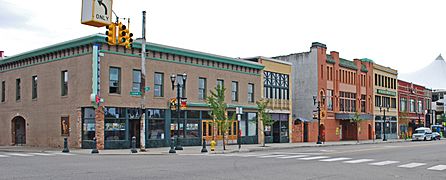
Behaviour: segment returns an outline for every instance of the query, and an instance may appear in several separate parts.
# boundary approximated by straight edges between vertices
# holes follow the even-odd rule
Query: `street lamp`
[[[321,104],[324,100],[325,102],[325,96],[320,97],[322,98],[322,102],[316,98],[318,97],[317,96],[313,96],[314,104],[315,105],[317,105],[318,117],[318,139],[317,144],[322,144],[321,140],[320,127],[320,110],[321,112],[320,108]]]
[[[386,107],[383,107],[382,105],[378,108],[380,108],[380,112],[383,112],[383,117],[384,121],[383,126],[384,124],[383,129],[383,136],[384,134],[383,139],[383,141],[387,141],[386,136],[386,125],[387,127],[386,122],[386,109],[388,113],[389,111],[389,107],[387,104]]]
[[[180,121],[180,116],[181,112],[180,107],[180,102],[181,98],[180,95],[180,90],[183,90],[182,93],[183,96],[185,91],[182,89],[186,87],[187,74],[183,72],[182,77],[182,82],[181,82],[178,80],[176,81],[176,75],[174,74],[172,74],[170,78],[171,78],[172,85],[172,89],[173,91],[176,86],[177,88],[177,105],[176,109],[177,113],[177,140],[175,150],[183,150],[183,148],[180,143],[179,140]],[[185,120],[183,120],[183,137],[185,140],[186,134],[185,129],[186,125],[185,124]]]

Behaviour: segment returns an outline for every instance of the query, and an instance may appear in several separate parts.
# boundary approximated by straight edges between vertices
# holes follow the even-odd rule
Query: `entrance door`
[[[13,144],[17,145],[21,145],[26,144],[26,126],[25,119],[24,119],[21,117],[17,117],[12,120],[13,138]]]
[[[303,137],[304,141],[304,142],[308,142],[308,124],[306,121],[304,124],[304,129],[303,133],[304,139]]]
[[[206,141],[211,142],[209,141],[213,139],[218,140],[222,140],[223,138],[223,133],[218,126],[218,123],[213,121],[214,120],[203,120],[202,123],[202,137],[206,139]],[[237,140],[238,128],[238,121],[236,120],[231,122],[230,123],[227,133],[227,140]]]
[[[129,134],[130,146],[131,148],[132,138],[134,135],[136,138],[136,147],[139,148],[140,146],[140,121],[138,120],[130,120],[129,123]]]
[[[368,124],[368,139],[371,140],[372,138],[372,128],[371,124]]]
[[[280,121],[275,121],[273,124],[273,143],[280,143]]]

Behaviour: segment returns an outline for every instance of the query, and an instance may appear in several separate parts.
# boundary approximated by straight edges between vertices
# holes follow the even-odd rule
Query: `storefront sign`
[[[396,96],[396,92],[386,90],[378,89],[377,90],[377,94],[379,94],[391,96]]]

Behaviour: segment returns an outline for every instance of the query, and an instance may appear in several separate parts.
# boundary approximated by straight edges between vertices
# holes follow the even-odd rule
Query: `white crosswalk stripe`
[[[35,156],[33,155],[28,154],[16,153],[9,153],[6,155],[13,156],[26,157]]]
[[[340,158],[336,158],[326,159],[320,160],[318,161],[327,162],[331,162],[340,161],[349,160],[353,158],[341,157]]]
[[[258,158],[265,158],[278,157],[282,157],[287,155],[267,155],[265,156],[258,156]]]
[[[298,158],[301,160],[314,160],[318,159],[331,158],[327,156],[315,156],[313,157],[312,157]]]
[[[412,168],[420,166],[426,165],[426,163],[408,163],[410,164],[406,164],[398,166],[398,167],[407,168]]]
[[[303,157],[307,157],[310,155],[291,155],[293,156],[289,156],[277,157],[283,159],[300,158]]]
[[[0,157],[9,157],[11,156],[4,155],[0,155]]]
[[[356,160],[344,161],[343,163],[355,164],[360,163],[374,161],[373,159],[360,159]]]
[[[441,171],[446,169],[446,165],[438,165],[436,166],[434,166],[426,169],[430,170],[434,170]]]
[[[55,154],[39,153],[28,153],[32,155],[45,156],[54,156]]]
[[[399,163],[399,161],[381,161],[383,162],[370,163],[370,165],[378,166],[382,166],[392,164]]]

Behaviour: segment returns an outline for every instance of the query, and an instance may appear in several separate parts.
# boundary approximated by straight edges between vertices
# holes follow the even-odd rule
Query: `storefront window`
[[[240,123],[241,135],[241,136],[245,137],[243,136],[246,136],[246,119],[244,118],[242,118]]]
[[[253,136],[257,135],[257,114],[255,113],[247,113],[248,121],[248,136]]]
[[[93,140],[93,139],[95,136],[95,112],[93,108],[84,108],[83,115],[83,132],[82,139],[85,140]]]
[[[156,140],[157,139],[164,139],[165,137],[165,131],[164,126],[165,128],[165,122],[164,118],[165,116],[165,112],[164,110],[156,109],[149,109],[148,112],[148,139]]]
[[[199,130],[199,126],[200,120],[192,120],[188,119],[187,121],[186,128],[186,138],[198,138],[200,137]]]
[[[109,140],[125,140],[126,132],[126,120],[125,115],[126,113],[125,108],[106,107],[104,110],[105,117],[104,130],[104,137],[106,141]]]

